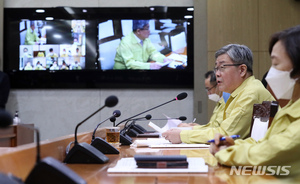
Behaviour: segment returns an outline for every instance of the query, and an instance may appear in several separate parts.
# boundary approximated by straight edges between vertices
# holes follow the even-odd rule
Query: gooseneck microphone
[[[103,139],[99,137],[96,137],[95,139],[95,135],[96,131],[100,125],[109,119],[112,120],[110,119],[118,117],[122,114],[121,113],[119,110],[115,110],[112,116],[103,121],[98,124],[93,133],[92,138],[91,145],[104,154],[119,154],[119,150],[117,149],[113,146]]]
[[[177,118],[172,118],[158,119],[150,119],[153,120],[166,120],[175,119],[179,120],[184,121],[188,118],[184,116],[181,116]]]
[[[178,94],[177,97],[176,97],[173,99],[164,103],[159,105],[147,110],[140,113],[124,120],[117,124],[116,126],[117,126],[122,123],[128,120],[138,116],[145,113],[157,108],[167,104],[174,101],[178,100],[182,100],[186,98],[187,97],[187,93],[185,92]]]
[[[124,128],[126,128],[130,126],[131,124],[132,126],[132,123],[136,121],[139,120],[149,120],[153,117],[149,114],[144,117],[137,118],[133,119],[128,119],[126,123],[125,124]],[[127,126],[127,124],[130,120],[131,121],[133,122]]]
[[[118,117],[122,114],[121,113],[119,110],[115,110],[113,113],[113,115],[105,120],[99,123],[94,130],[92,137],[92,141],[93,140],[95,139],[95,135],[96,131],[100,125],[104,123],[106,121],[112,118]]]
[[[137,136],[132,136],[141,132],[137,131],[139,132],[135,132],[138,130],[135,130],[136,128],[139,129],[135,124],[136,121],[139,120],[149,120],[153,117],[149,114],[147,115],[144,117],[143,117],[132,119],[127,120],[127,121],[124,126],[124,127],[121,131],[122,134],[128,134],[130,136],[135,137]],[[132,121],[129,125],[126,124],[129,122]],[[142,126],[141,129],[143,129]],[[146,131],[145,128],[144,130]]]
[[[40,183],[47,184],[60,183],[81,184],[86,184],[86,181],[69,168],[66,165],[51,157],[47,157],[42,160],[41,161],[40,154],[40,136],[38,128],[34,128],[36,135],[37,148],[36,163],[34,167],[29,174],[25,181],[26,184],[33,184]],[[21,126],[25,126],[27,125],[23,125]]]
[[[129,120],[134,118],[142,114],[150,111],[157,108],[167,104],[174,101],[181,100],[185,99],[187,97],[187,93],[185,92],[178,94],[177,97],[176,97],[173,99],[164,103],[149,109],[133,116],[122,121],[115,126],[117,126],[122,123]],[[132,144],[132,139],[127,135],[123,132],[123,134],[120,133],[120,141],[122,145],[128,145]]]
[[[133,124],[131,127],[134,131],[129,130],[128,132],[128,136],[130,134],[131,137],[149,137],[150,135],[146,133],[155,133],[155,131],[148,131],[144,128],[138,124],[135,124],[136,121],[135,121],[131,124]],[[173,118],[151,119],[152,121],[155,120],[169,120],[171,119],[185,121],[187,118],[185,116],[181,116],[178,118]],[[155,134],[153,135],[152,136],[152,137],[157,136],[159,136]],[[144,120],[138,120],[141,121],[146,121]],[[147,134],[145,135],[142,134]]]
[[[85,119],[79,123],[77,125],[75,129],[75,139],[73,148],[68,152],[64,160],[65,163],[83,163],[88,164],[105,163],[109,161],[109,159],[101,152],[91,145],[84,142],[82,143],[78,143],[77,138],[77,130],[79,126],[85,122],[94,115],[101,110],[106,107],[111,107],[115,106],[118,102],[118,98],[115,96],[110,96],[105,100],[105,104],[92,114]]]
[[[132,138],[130,137],[137,137],[135,136],[139,133],[134,130],[134,126],[133,125],[136,120],[146,119],[150,119],[153,117],[150,115],[145,115],[147,116],[133,119],[125,119],[127,120],[125,124],[123,129],[120,132],[120,143],[123,145],[128,145],[132,144]],[[126,124],[130,121],[134,121],[128,125]]]
[[[75,129],[75,144],[79,143],[77,141],[77,131],[78,127],[89,119],[104,108],[107,107],[114,107],[118,102],[118,98],[115,96],[109,96],[105,101],[105,105],[104,105],[97,110],[85,119],[79,123],[77,125]]]
[[[111,117],[110,120],[113,124],[113,127],[115,127],[115,125],[116,117]]]

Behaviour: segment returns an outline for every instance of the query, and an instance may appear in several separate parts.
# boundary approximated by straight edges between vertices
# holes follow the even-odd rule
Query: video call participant
[[[61,68],[60,66],[60,70],[69,70],[69,68],[64,59],[62,62]]]
[[[25,45],[34,45],[38,44],[39,39],[38,36],[35,31],[35,26],[34,21],[30,21],[30,28],[28,28],[25,36]]]
[[[68,57],[68,55],[65,48],[64,47],[61,53],[60,52],[60,57]]]
[[[28,48],[26,47],[24,47],[23,50],[23,58],[27,59],[28,58],[32,58],[33,57],[31,53],[28,52]]]
[[[57,61],[54,61],[51,67],[50,66],[50,70],[59,70],[59,65],[58,67]]]
[[[80,70],[83,68],[79,65],[81,64],[77,61],[75,61],[71,67],[70,66],[71,70]]]
[[[269,50],[272,65],[267,75],[266,80],[273,91],[276,97],[280,99],[281,94],[289,94],[290,101],[287,105],[280,109],[279,109],[274,118],[270,127],[266,132],[265,137],[256,142],[254,139],[250,138],[243,140],[234,140],[227,136],[225,141],[219,141],[221,134],[217,134],[215,137],[215,143],[212,143],[210,147],[210,152],[215,155],[219,163],[229,166],[274,166],[278,166],[276,169],[281,166],[291,166],[285,170],[279,169],[280,173],[288,174],[286,170],[290,171],[287,176],[297,176],[299,181],[300,171],[300,114],[300,46],[300,25],[279,32],[272,35],[269,45]]]
[[[214,71],[209,71],[205,73],[205,88],[209,99],[217,103],[213,111],[213,113],[210,119],[209,123],[208,123],[205,125],[200,125],[197,123],[181,123],[177,126],[180,127],[193,127],[193,129],[197,129],[197,127],[202,127],[200,126],[207,127],[213,126],[214,123],[217,123],[219,127],[220,122],[223,120],[223,113],[225,106],[225,101],[223,97],[222,99],[222,92],[218,90],[216,78]]]
[[[149,20],[133,20],[133,31],[128,35],[123,38],[118,46],[115,58],[115,63],[113,69],[159,69],[162,67],[160,63],[167,62],[171,60],[156,50],[155,46],[151,42],[149,38],[150,33],[149,28]],[[154,62],[148,62],[150,61],[156,61]]]
[[[50,48],[49,50],[49,54],[48,52],[47,57],[53,58],[57,58],[59,56],[54,52],[53,48]]]
[[[223,121],[214,123],[213,121],[212,126],[208,127],[201,126],[196,130],[186,130],[172,129],[167,131],[162,134],[166,139],[173,143],[205,143],[214,137],[216,133],[220,133],[224,135],[239,135],[243,139],[248,137],[250,133],[251,122],[252,118],[253,105],[265,101],[271,101],[275,100],[268,90],[264,87],[260,80],[255,79],[252,71],[253,59],[251,50],[246,45],[230,44],[218,50],[215,54],[216,61],[215,64],[215,72],[219,90],[231,94],[225,106],[223,113]]]
[[[24,70],[33,70],[33,68],[31,64],[31,62],[27,62],[24,68]]]
[[[37,61],[35,68],[35,70],[45,70],[46,68],[42,66],[43,65],[39,62],[41,61]]]

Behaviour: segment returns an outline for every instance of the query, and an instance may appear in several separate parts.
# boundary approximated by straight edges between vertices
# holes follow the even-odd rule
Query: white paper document
[[[174,128],[178,127],[179,124],[183,122],[182,121],[178,119],[173,119],[165,115],[168,120],[165,126],[163,127],[162,128],[163,131],[166,131],[172,128]]]
[[[162,133],[172,128],[178,128],[178,126],[181,122],[182,124],[182,121],[178,119],[173,119],[165,115],[166,116],[168,120],[164,127],[162,127],[162,128],[158,126],[152,122],[150,121],[148,125],[148,126],[152,128],[156,131],[160,133]]]
[[[168,66],[169,68],[173,68],[174,69],[178,66],[180,66],[184,64],[182,63],[177,61],[173,61],[169,63]]]
[[[205,163],[204,159],[199,157],[195,157],[187,158],[188,164],[189,162],[188,168],[137,168],[136,162],[134,158],[132,157],[128,157],[130,158],[123,158],[118,161],[115,167],[109,168],[108,168],[107,172],[110,173],[207,173],[208,171],[208,167]]]
[[[134,147],[148,147],[152,145],[161,144],[170,143],[169,141],[164,138],[147,138],[149,139],[141,140],[136,140],[129,146]]]
[[[187,55],[184,55],[173,53],[172,54],[168,56],[168,58],[179,61],[183,61],[181,62],[185,63],[187,62]]]
[[[170,143],[157,144],[149,145],[150,148],[209,148],[210,145],[206,144],[188,144],[184,143],[178,144],[173,144],[169,142]]]
[[[152,128],[156,131],[160,133],[163,133],[165,131],[161,129],[163,128],[161,128],[155,124],[151,122],[149,122],[148,126]]]
[[[147,138],[149,139],[141,140],[136,140],[129,146],[134,147],[141,147],[158,148],[207,148],[211,145],[205,144],[188,144],[184,143],[178,144],[173,144],[164,138]]]

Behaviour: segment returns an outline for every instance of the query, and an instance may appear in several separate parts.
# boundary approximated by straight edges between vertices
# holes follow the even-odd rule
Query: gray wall
[[[187,92],[188,96],[185,100],[172,102],[148,113],[155,118],[163,118],[164,114],[172,117],[187,116],[187,122],[191,122],[196,116],[199,122],[206,122],[206,108],[198,107],[199,104],[205,105],[207,97],[205,91],[198,87],[200,92],[197,96],[197,99],[194,103],[194,89],[150,89],[145,90],[141,89],[89,89],[67,90],[15,90],[11,90],[7,106],[7,110],[12,113],[18,109],[21,120],[25,123],[34,123],[40,130],[41,140],[53,138],[73,133],[76,125],[104,104],[106,97],[113,95],[118,96],[119,102],[117,106],[112,108],[106,108],[88,121],[79,128],[77,132],[90,131],[101,121],[109,117],[115,109],[121,110],[122,115],[117,122],[172,99],[182,92]],[[100,0],[91,0],[85,1],[79,0],[65,1],[57,0],[47,1],[25,0],[4,0],[4,7],[47,7],[64,6],[101,7],[152,6],[156,5],[167,6],[193,6],[193,0],[150,0],[112,0],[108,1]],[[202,31],[204,34],[197,35],[197,39],[205,38],[205,34],[206,28],[199,28],[200,25],[196,25],[195,32]],[[197,2],[197,12],[206,9],[206,1]],[[199,82],[195,85],[203,86],[203,77],[200,73]],[[205,39],[200,43],[194,42],[198,45],[204,42],[204,54],[206,50]],[[154,122],[162,127],[166,121]],[[110,121],[101,126],[111,126]],[[147,129],[151,129],[146,126],[147,122],[142,122]],[[200,57],[196,51],[195,57]],[[200,64],[196,64],[198,68]],[[199,19],[194,20],[199,22]],[[195,50],[199,49],[198,46]]]

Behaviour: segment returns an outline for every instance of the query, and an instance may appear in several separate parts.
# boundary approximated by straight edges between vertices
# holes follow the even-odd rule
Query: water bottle
[[[20,117],[19,119],[18,111],[16,111],[13,119],[13,124],[16,125],[20,124],[21,122]]]

